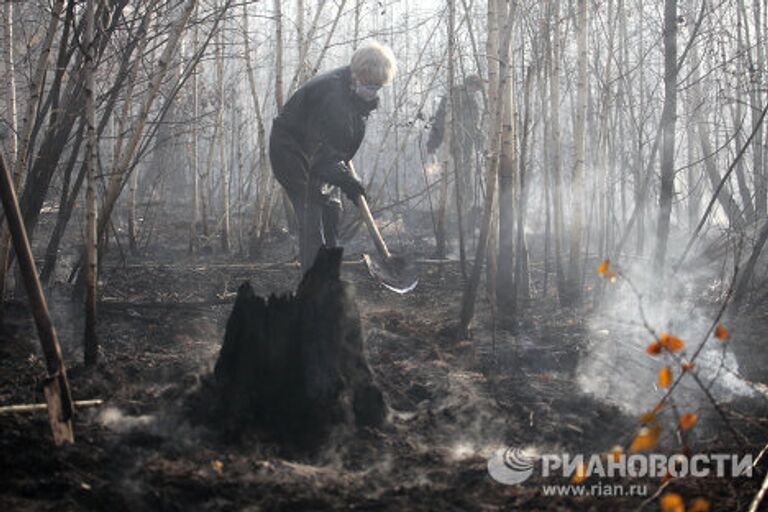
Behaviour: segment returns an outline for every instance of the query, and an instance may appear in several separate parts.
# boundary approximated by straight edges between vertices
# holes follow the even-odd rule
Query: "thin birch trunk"
[[[662,115],[661,182],[659,201],[660,208],[657,228],[654,261],[655,270],[659,272],[663,270],[666,256],[669,235],[672,200],[674,193],[674,166],[676,103],[677,57],[677,11],[676,0],[665,0],[664,21],[665,100]]]
[[[574,164],[571,191],[571,217],[566,304],[573,304],[579,301],[581,297],[581,269],[580,265],[584,224],[585,170],[586,160],[586,126],[588,83],[587,65],[588,5],[586,0],[578,0],[577,47],[577,65],[578,71],[574,134]]]
[[[277,111],[281,111],[284,103],[283,88],[283,22],[282,15],[281,0],[274,0],[275,38],[275,99]]]
[[[246,6],[244,4],[242,13],[243,23],[243,34],[246,72],[257,124],[258,157],[257,196],[253,222],[250,234],[250,250],[253,254],[257,250],[268,227],[265,221],[268,217],[272,195],[273,178],[269,168],[269,163],[267,155],[267,144],[265,127],[261,109],[261,101],[257,90],[256,79],[250,47],[250,37],[248,29],[248,15]]]
[[[15,170],[18,156],[18,133],[16,92],[13,45],[13,2],[3,2],[3,21],[4,25],[3,34],[3,46],[5,50],[3,56],[5,71],[5,79],[6,107],[10,132],[10,137],[7,165]],[[7,271],[10,261],[11,240],[10,233],[4,224],[0,229],[0,302],[4,302]]]
[[[505,90],[508,72],[506,68],[510,66],[510,53],[512,13],[508,12],[503,18],[505,22],[501,31],[495,28],[497,16],[500,10],[495,0],[488,0],[488,20],[489,34],[487,48],[489,75],[489,105],[494,106],[490,131],[490,155],[487,166],[486,189],[486,198],[472,273],[463,293],[459,329],[459,335],[464,337],[469,336],[470,325],[474,317],[476,297],[486,253],[490,233],[495,201],[503,113],[498,102],[499,91]],[[497,46],[500,39],[502,44]]]
[[[528,199],[527,154],[532,151],[530,140],[531,118],[531,92],[534,76],[534,69],[529,66],[525,83],[524,98],[524,116],[522,126],[523,132],[520,139],[519,170],[517,212],[516,226],[517,230],[516,240],[514,292],[515,300],[522,299],[524,308],[530,299],[530,285],[529,258],[525,230]]]
[[[7,120],[10,128],[9,139],[8,165],[15,169],[18,153],[18,141],[17,108],[14,60],[13,9],[13,2],[3,2],[3,22],[4,26],[3,33],[4,38],[3,45],[4,50],[3,56],[5,71],[5,84]]]
[[[191,138],[191,163],[192,185],[192,214],[190,222],[189,247],[188,250],[190,254],[197,254],[199,251],[199,238],[198,229],[200,221],[200,200],[199,165],[198,128],[200,113],[199,82],[199,73],[196,65],[192,73],[192,90],[193,118]],[[199,46],[199,31],[197,23],[195,26],[193,40],[193,55],[197,54]],[[195,7],[195,17],[197,18],[199,7]],[[243,5],[244,13],[247,9],[247,5]]]
[[[95,112],[95,91],[96,49],[94,44],[95,22],[95,0],[87,0],[86,7],[86,28],[85,41],[86,59],[85,78],[86,88],[85,92],[86,142],[87,187],[86,192],[86,266],[85,326],[84,341],[84,362],[86,366],[91,367],[95,366],[97,362],[99,344],[96,331],[97,313],[96,307],[97,295],[97,270],[98,264],[97,241],[97,210],[95,186],[95,176],[97,161],[97,146]]]
[[[130,179],[129,190],[127,205],[128,237],[129,241],[129,248],[132,254],[136,254],[138,251],[137,236],[137,217],[136,212],[137,200],[136,202],[139,179],[139,170],[137,169],[132,174]]]
[[[755,31],[756,58],[751,68],[750,107],[752,126],[756,133],[753,144],[753,171],[755,183],[755,212],[757,217],[764,218],[768,215],[768,179],[764,162],[765,148],[762,135],[763,131],[759,118],[763,108],[761,98],[763,86],[763,71],[766,64],[765,52],[762,42],[764,36],[761,21],[761,0],[753,0],[753,8]]]
[[[517,203],[516,198],[516,183],[519,164],[516,140],[516,106],[514,100],[512,87],[513,73],[511,66],[502,65],[501,69],[506,71],[507,75],[503,78],[505,85],[500,91],[500,97],[499,101],[503,112],[501,139],[501,152],[498,172],[499,218],[499,226],[498,241],[499,246],[498,263],[498,281],[497,286],[500,307],[499,311],[504,324],[508,326],[514,325],[517,312],[517,296],[515,290],[515,220]]]
[[[224,253],[228,253],[231,249],[230,212],[230,192],[229,188],[231,167],[226,157],[226,138],[223,126],[220,131],[219,146],[219,157],[220,189],[222,209],[222,218],[220,235],[221,249]],[[217,87],[219,98],[219,119],[222,124],[224,121],[224,111],[226,107],[225,97],[224,82],[223,45],[224,45],[223,34],[223,27],[220,27],[218,33],[218,43],[216,47],[216,67]]]
[[[558,294],[561,304],[566,302],[567,290],[563,259],[564,237],[564,221],[563,210],[561,136],[560,115],[560,76],[561,68],[559,19],[560,15],[559,0],[550,0],[549,7],[550,11],[549,22],[549,38],[550,52],[549,56],[550,72],[550,137],[551,163],[553,187],[553,211],[554,261]]]
[[[445,123],[445,127],[449,130],[447,139],[449,157],[447,161],[450,167],[447,169],[453,169],[456,207],[458,238],[462,283],[466,285],[467,277],[464,224],[463,220],[464,207],[463,186],[464,180],[461,174],[470,171],[466,168],[459,169],[459,165],[462,160],[459,156],[459,151],[466,151],[466,148],[459,148],[457,142],[457,122],[456,118],[457,92],[455,85],[455,79],[456,41],[455,37],[456,27],[456,9],[455,0],[448,0],[449,15],[447,28],[448,50],[447,80],[448,84],[447,106]]]

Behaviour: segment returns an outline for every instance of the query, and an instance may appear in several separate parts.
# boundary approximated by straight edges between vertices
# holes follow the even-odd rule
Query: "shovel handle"
[[[367,201],[365,197],[362,195],[357,198],[357,203],[370,234],[375,244],[377,249],[381,256],[385,261],[391,259],[391,254],[374,220]]]
[[[380,255],[385,261],[389,260],[391,258],[391,254],[376,224],[367,201],[364,195],[360,195],[357,199],[357,205],[361,213],[365,223]],[[347,162],[350,169],[353,174],[355,173],[353,165],[351,161]]]

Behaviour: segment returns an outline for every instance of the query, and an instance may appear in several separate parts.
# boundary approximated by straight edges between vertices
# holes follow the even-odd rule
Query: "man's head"
[[[382,86],[392,81],[396,71],[396,61],[392,49],[375,41],[369,43],[355,51],[352,57],[350,65],[355,93],[366,101],[376,100],[378,91]]]
[[[464,81],[464,84],[467,90],[471,93],[473,93],[481,91],[483,87],[483,81],[477,74],[473,74],[466,77]]]

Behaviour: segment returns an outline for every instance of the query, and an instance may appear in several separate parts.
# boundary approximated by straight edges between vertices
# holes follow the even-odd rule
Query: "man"
[[[456,153],[458,157],[456,164],[461,172],[465,204],[469,204],[467,200],[471,191],[472,174],[475,147],[482,147],[484,138],[480,125],[480,112],[475,95],[482,90],[483,83],[479,76],[475,75],[466,76],[463,85],[454,86],[454,112],[457,122],[456,142],[457,144]],[[433,120],[427,143],[427,151],[431,158],[443,143],[446,132],[446,118],[448,98],[444,96],[441,100]]]
[[[456,104],[454,108],[457,121],[457,135],[460,151],[466,150],[471,151],[475,145],[482,145],[483,135],[480,129],[480,117],[478,105],[475,98],[475,94],[482,91],[483,81],[478,75],[471,75],[466,77],[463,85],[454,86],[454,97]],[[446,128],[445,124],[448,98],[444,96],[441,100],[433,120],[427,143],[427,151],[432,156],[443,143]]]
[[[360,196],[365,195],[364,187],[351,168],[349,163],[363,142],[368,115],[378,107],[378,92],[382,86],[391,82],[397,66],[392,51],[386,46],[373,42],[355,51],[349,64],[313,78],[295,92],[274,121],[270,137],[270,158],[275,178],[284,187],[293,205],[299,224],[299,253],[302,272],[309,269],[320,246],[336,247],[338,223],[341,215],[340,189],[356,205]]]

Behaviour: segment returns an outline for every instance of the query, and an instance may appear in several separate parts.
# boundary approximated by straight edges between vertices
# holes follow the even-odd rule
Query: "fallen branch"
[[[0,415],[31,412],[39,411],[48,409],[48,403],[37,403],[35,404],[21,404],[4,406],[0,406]],[[104,401],[101,399],[93,399],[91,400],[84,400],[74,401],[73,404],[76,407],[89,407],[101,405]]]

